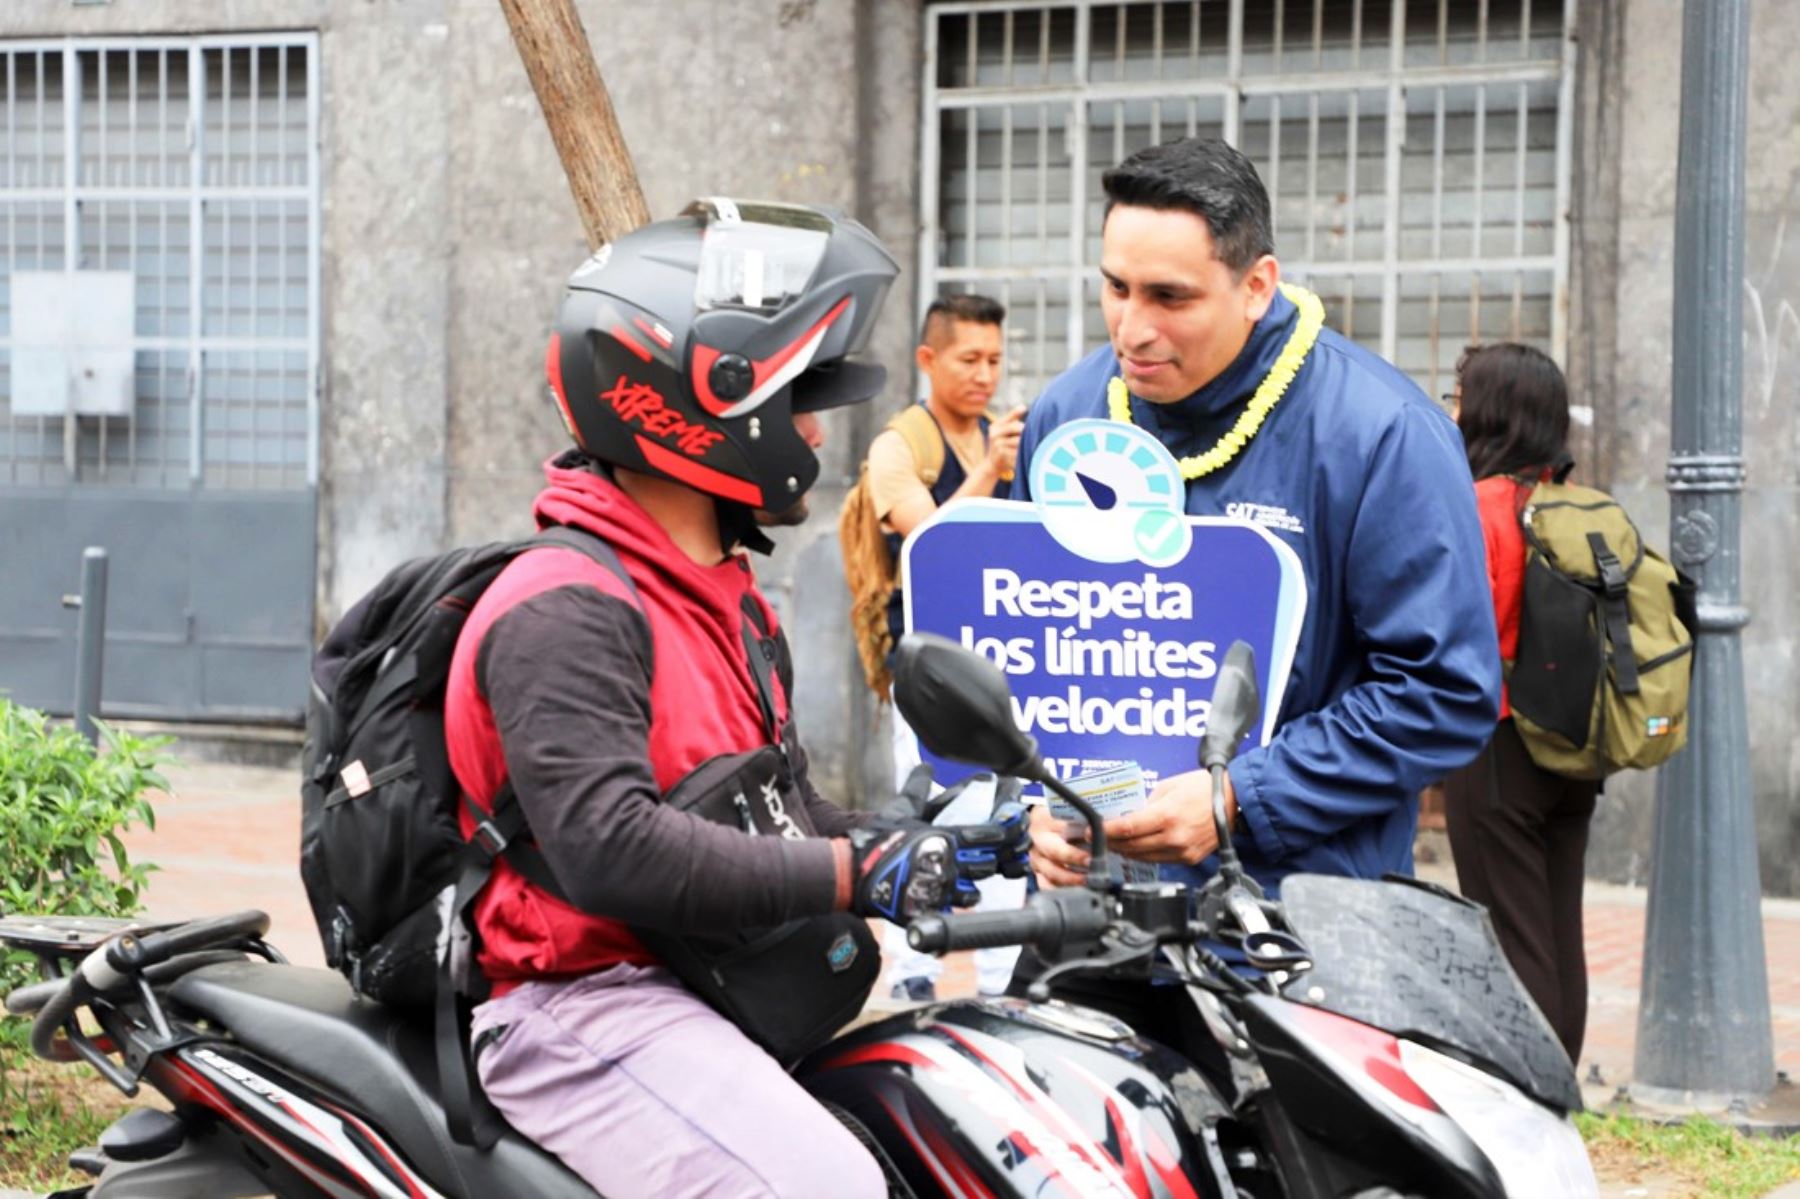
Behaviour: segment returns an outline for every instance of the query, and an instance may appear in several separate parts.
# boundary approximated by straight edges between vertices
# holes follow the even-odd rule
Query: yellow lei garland
[[[1193,481],[1225,466],[1248,444],[1276,403],[1280,400],[1315,343],[1324,322],[1324,308],[1317,296],[1304,288],[1283,283],[1280,290],[1299,309],[1299,319],[1292,334],[1234,426],[1203,454],[1181,458],[1178,463],[1183,479]],[[1123,378],[1115,376],[1108,382],[1107,399],[1110,419],[1132,424],[1128,388]]]

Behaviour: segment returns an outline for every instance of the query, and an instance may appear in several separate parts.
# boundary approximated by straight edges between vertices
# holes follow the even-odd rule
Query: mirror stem
[[[1087,820],[1089,826],[1091,849],[1087,878],[1090,889],[1103,890],[1108,889],[1109,873],[1106,857],[1106,841],[1102,818],[1095,808],[1050,772],[1040,759],[1023,776],[1041,783],[1076,810]]]
[[[1225,764],[1213,761],[1210,765],[1212,787],[1211,800],[1218,845],[1217,851],[1220,861],[1220,871],[1234,878],[1242,871],[1232,842],[1224,800]]]

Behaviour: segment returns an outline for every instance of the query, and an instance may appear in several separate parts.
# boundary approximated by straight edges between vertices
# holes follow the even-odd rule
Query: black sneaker
[[[897,981],[890,990],[890,998],[897,1001],[916,1003],[932,1003],[936,1001],[935,984],[929,978],[915,977]]]

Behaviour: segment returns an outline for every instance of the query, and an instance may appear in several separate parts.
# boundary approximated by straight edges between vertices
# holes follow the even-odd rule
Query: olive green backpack
[[[1656,767],[1685,745],[1693,644],[1695,585],[1643,542],[1625,510],[1604,492],[1563,482],[1560,476],[1534,485],[1519,516],[1527,548],[1517,657],[1509,664],[1508,689],[1515,726],[1533,761],[1545,770],[1570,778],[1600,779],[1620,769]]]

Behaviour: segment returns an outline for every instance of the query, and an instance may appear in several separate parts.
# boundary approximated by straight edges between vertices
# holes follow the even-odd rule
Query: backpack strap
[[[891,418],[887,427],[900,433],[912,454],[921,481],[928,487],[934,486],[941,474],[945,452],[943,436],[936,420],[925,405],[914,402]]]
[[[478,853],[466,853],[451,898],[451,911],[442,930],[447,943],[439,947],[439,976],[435,994],[435,1021],[434,1044],[439,1087],[449,1133],[456,1143],[486,1151],[498,1140],[506,1125],[480,1086],[468,1040],[472,1022],[473,1000],[457,977],[459,964],[474,979],[473,932],[465,917],[491,873],[492,860]],[[455,949],[460,940],[466,950],[464,962],[458,963]]]
[[[531,843],[526,817],[508,777],[494,795],[485,813],[464,795],[463,799],[476,825],[471,844],[477,852],[479,868],[490,871],[494,860],[503,856],[529,883],[559,898],[564,898],[538,848]],[[541,530],[531,541],[577,550],[622,580],[634,606],[641,608],[641,599],[635,584],[613,547],[599,536],[574,526],[554,525]],[[536,547],[528,542],[527,549]]]
[[[509,778],[503,782],[485,813],[466,794],[461,797],[475,823],[475,831],[464,850],[445,923],[448,944],[440,949],[435,1008],[435,1054],[447,1126],[454,1141],[487,1151],[506,1128],[503,1118],[481,1090],[469,1039],[474,998],[465,982],[474,982],[473,903],[491,876],[496,861],[503,856],[529,883],[560,899],[565,898],[540,850],[532,841],[526,816]],[[542,544],[577,550],[617,576],[624,584],[634,606],[642,607],[637,587],[610,544],[594,534],[572,526],[557,525],[541,530],[520,552]],[[466,950],[461,963],[455,950],[460,938]],[[459,966],[466,970],[467,978],[458,978]]]
[[[746,594],[742,600],[743,621],[741,632],[765,727],[771,742],[786,752],[771,680],[776,668],[778,655],[776,641],[754,596]]]
[[[1587,539],[1601,583],[1600,606],[1607,638],[1612,651],[1610,658],[1614,682],[1620,694],[1633,695],[1639,692],[1638,671],[1631,640],[1628,604],[1629,575],[1600,532],[1588,532]]]
[[[634,604],[641,607],[641,599],[636,585],[611,545],[597,535],[579,527],[566,525],[551,525],[539,531],[531,541],[577,550],[618,577],[623,583]]]

